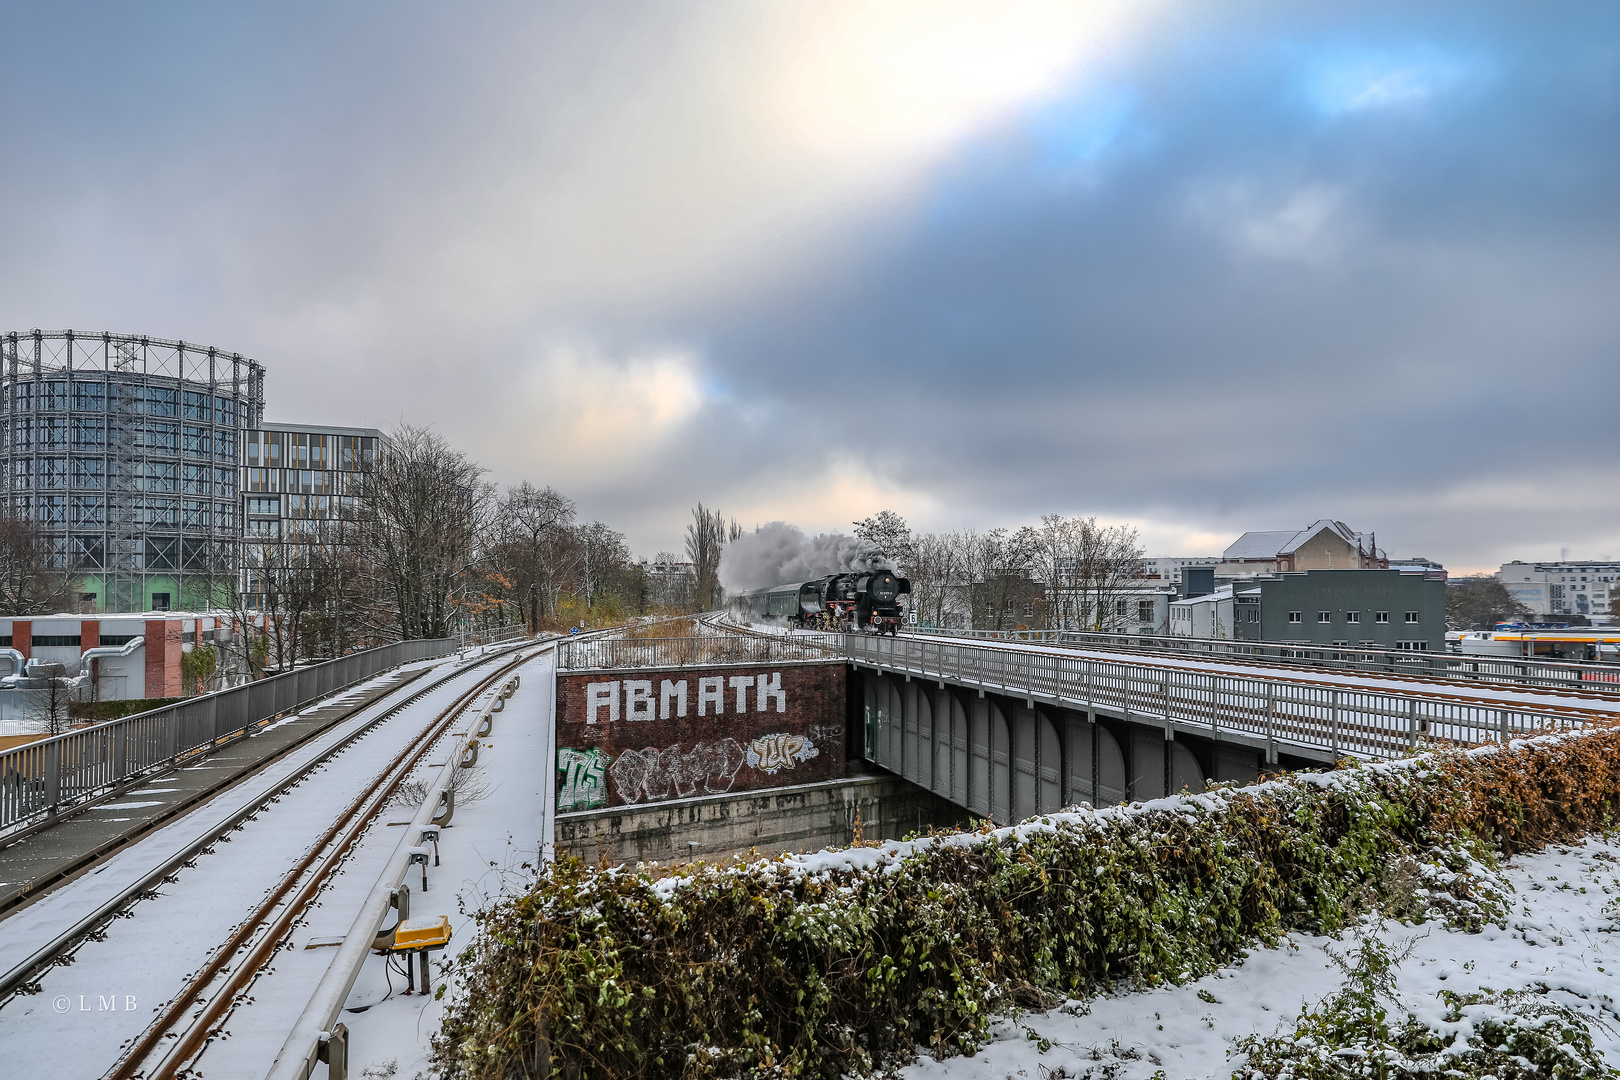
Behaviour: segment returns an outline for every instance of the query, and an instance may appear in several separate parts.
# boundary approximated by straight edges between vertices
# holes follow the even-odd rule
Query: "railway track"
[[[423,685],[412,684],[412,691],[345,736],[204,833],[0,975],[0,1007],[19,994],[39,990],[39,981],[52,964],[71,963],[78,948],[99,938],[114,919],[136,915],[134,907],[248,822],[269,810],[281,797],[383,722],[402,713],[448,683],[478,670],[477,678],[419,730],[341,811],[329,826],[208,957],[102,1076],[126,1080],[183,1076],[242,995],[282,945],[289,932],[409,774],[466,709],[544,649],[523,646]]]

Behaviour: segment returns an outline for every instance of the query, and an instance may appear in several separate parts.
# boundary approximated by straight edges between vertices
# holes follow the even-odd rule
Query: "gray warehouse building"
[[[1443,572],[1349,569],[1345,570],[1314,570],[1263,577],[1239,586],[1234,599],[1234,635],[1237,639],[1307,643],[1316,646],[1363,646],[1416,651],[1444,651],[1446,588]]]

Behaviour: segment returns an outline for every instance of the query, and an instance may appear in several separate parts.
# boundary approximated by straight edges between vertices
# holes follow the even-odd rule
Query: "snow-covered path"
[[[1148,1080],[1158,1073],[1170,1078],[1227,1078],[1241,1061],[1230,1054],[1237,1038],[1291,1029],[1301,1009],[1340,989],[1345,979],[1326,953],[1330,948],[1342,956],[1357,944],[1355,932],[1339,939],[1296,934],[1279,949],[1256,948],[1243,962],[1187,985],[1099,997],[997,1024],[995,1040],[972,1057],[921,1060],[901,1073],[910,1080],[992,1080],[1055,1077],[1121,1080]],[[1389,922],[1364,929],[1399,949],[1410,941],[1414,949],[1397,973],[1403,1004],[1420,1014],[1434,1011],[1440,991],[1509,990],[1546,985],[1555,1000],[1601,1022],[1591,1025],[1597,1045],[1611,1066],[1620,1067],[1620,916],[1607,908],[1620,894],[1620,844],[1595,838],[1575,848],[1552,850],[1514,860],[1504,876],[1516,890],[1507,931],[1489,925],[1480,935],[1451,930],[1436,922],[1414,927]]]

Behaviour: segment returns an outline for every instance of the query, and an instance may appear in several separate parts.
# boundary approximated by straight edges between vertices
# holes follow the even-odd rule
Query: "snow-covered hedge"
[[[1331,932],[1368,909],[1473,923],[1502,917],[1490,869],[1497,857],[1607,825],[1620,802],[1620,732],[1607,729],[1463,753],[1447,752],[1116,808],[1043,816],[1015,826],[778,859],[661,879],[562,862],[527,894],[479,913],[479,936],[460,958],[460,991],[435,1042],[437,1065],[452,1077],[621,1077],[839,1076],[897,1062],[923,1047],[938,1055],[970,1051],[985,1038],[992,1013],[1013,1006],[1038,1006],[1108,985],[1184,980],[1225,964],[1247,946],[1294,928]]]

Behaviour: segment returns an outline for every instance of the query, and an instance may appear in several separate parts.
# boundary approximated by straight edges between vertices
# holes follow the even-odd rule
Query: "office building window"
[[[1319,624],[1326,624],[1331,623],[1332,619],[1331,611],[1319,611],[1318,613],[1317,620]]]
[[[1350,624],[1359,624],[1361,612],[1357,611],[1346,612],[1346,621]]]
[[[72,391],[74,411],[103,411],[105,406],[105,386],[101,383],[94,383],[74,382]]]
[[[101,447],[105,445],[105,422],[100,418],[92,418],[76,416],[71,419],[70,442],[74,447]]]
[[[105,485],[105,461],[101,458],[73,458],[72,462],[71,481],[72,487],[79,489],[102,489]]]
[[[1419,612],[1415,611],[1407,611],[1405,614],[1405,624],[1417,624],[1419,621]]]
[[[1375,613],[1375,622],[1378,624],[1385,624],[1389,623],[1389,611],[1380,611]]]
[[[211,486],[212,474],[210,466],[187,464],[183,466],[183,493],[190,495],[206,495],[211,494]]]
[[[1302,622],[1302,611],[1290,611],[1288,614],[1288,622],[1291,624],[1297,624]]]

